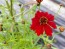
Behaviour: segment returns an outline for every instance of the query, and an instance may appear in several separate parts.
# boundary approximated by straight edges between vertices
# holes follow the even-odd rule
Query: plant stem
[[[28,5],[35,4],[37,4],[37,2],[33,1],[35,2],[29,2],[23,5],[23,7],[24,7]]]
[[[55,35],[62,34],[59,32],[57,33],[55,33],[52,39],[52,43],[55,37]]]
[[[10,6],[7,0],[5,0],[6,4],[10,14],[11,16]]]
[[[13,16],[13,0],[10,0],[11,6],[11,16]]]
[[[40,38],[39,36],[38,38],[32,47],[32,48],[36,45]]]
[[[56,14],[54,15],[57,16],[61,8],[61,6],[60,6]]]
[[[24,10],[23,12],[16,15],[13,16],[18,16],[23,14],[24,15],[30,11],[32,10],[32,6],[27,12],[26,10],[24,14]],[[34,4],[34,6],[35,6],[35,5]]]
[[[59,9],[57,12],[58,13],[60,11],[61,7],[61,5]]]
[[[39,11],[40,9],[40,4],[38,7]]]

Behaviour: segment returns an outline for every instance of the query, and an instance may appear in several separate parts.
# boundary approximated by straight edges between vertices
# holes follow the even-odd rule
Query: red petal
[[[32,23],[36,23],[35,24],[39,23],[39,19],[35,18],[32,18]]]
[[[32,24],[30,27],[31,30],[35,30],[35,25]]]
[[[44,15],[47,16],[48,16],[48,12],[45,12]]]
[[[57,28],[55,22],[53,22],[49,21],[48,24],[55,29]]]
[[[35,17],[39,18],[43,16],[44,12],[38,11],[37,11],[35,15]]]
[[[36,27],[36,32],[39,37],[41,34],[43,34],[44,30],[43,26],[39,25]]]
[[[39,24],[33,23],[35,24],[32,23],[30,27],[32,30],[36,30],[36,28],[37,28]]]
[[[51,22],[52,21],[54,20],[54,16],[50,14],[49,13],[48,18]]]
[[[44,15],[49,21],[53,21],[54,20],[54,16],[50,14],[47,13],[49,12],[45,12],[45,15]]]
[[[37,11],[35,15],[35,17],[40,17],[41,13],[40,11]]]
[[[35,27],[39,24],[39,20],[37,18],[33,18],[32,21],[31,27],[29,27],[33,30],[35,30]]]
[[[52,30],[50,26],[46,24],[45,26],[44,24],[45,32],[47,35],[48,36],[52,36]]]

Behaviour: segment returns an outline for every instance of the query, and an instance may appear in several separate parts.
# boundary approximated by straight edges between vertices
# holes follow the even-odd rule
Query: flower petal
[[[45,32],[47,36],[52,36],[52,30],[50,26],[46,24],[44,26]]]
[[[40,11],[37,11],[35,15],[35,17],[38,17],[36,18],[40,17],[41,13]]]
[[[55,29],[57,28],[55,22],[49,21],[48,24]]]
[[[43,26],[39,25],[36,27],[36,32],[38,36],[39,36],[44,33],[44,29]]]
[[[38,11],[37,11],[35,15],[35,17],[39,18],[43,16],[44,12]]]
[[[32,24],[30,27],[31,30],[35,30],[35,25]]]
[[[39,19],[35,18],[32,18],[32,23],[36,23],[35,24],[39,23]]]
[[[45,12],[45,15],[44,15],[49,21],[53,21],[54,20],[54,16],[50,14],[47,13],[49,12]]]
[[[52,21],[54,20],[54,16],[51,14],[49,14],[48,17],[49,20]]]
[[[35,27],[39,24],[39,20],[36,18],[32,18],[32,23],[30,28],[33,30],[35,30]]]

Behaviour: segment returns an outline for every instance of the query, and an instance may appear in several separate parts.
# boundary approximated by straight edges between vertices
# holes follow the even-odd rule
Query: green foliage
[[[13,8],[14,0],[12,0],[9,4],[7,0],[5,0],[6,2],[6,6],[0,5],[0,9],[2,10],[2,14],[0,14],[0,18],[1,22],[0,24],[2,24],[3,31],[0,31],[0,49],[41,49],[41,45],[38,45],[34,44],[38,42],[36,40],[38,39],[36,38],[40,38],[33,32],[35,31],[30,30],[30,23],[31,25],[30,18],[32,18],[34,16],[37,6],[36,5],[32,5],[34,6],[30,9],[29,10],[29,11],[25,13],[24,10],[25,10],[24,7],[20,8],[20,15],[18,15],[16,14],[14,9]],[[20,21],[16,22],[16,20],[15,20],[17,16],[20,17]],[[28,17],[26,20],[25,17],[24,18],[25,14],[29,16]],[[22,23],[21,20],[24,20],[25,24]],[[47,40],[44,38],[43,38],[43,39]],[[48,38],[47,41],[49,41]],[[51,40],[50,42],[52,42]],[[11,4],[10,5],[10,3],[11,3]],[[6,8],[5,9],[5,7],[6,7]],[[7,13],[6,14],[6,12],[7,12]],[[2,20],[1,21],[1,19],[2,19]],[[34,41],[34,42],[33,43],[33,41]]]

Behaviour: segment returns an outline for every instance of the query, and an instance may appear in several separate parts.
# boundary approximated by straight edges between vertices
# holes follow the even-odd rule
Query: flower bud
[[[46,45],[47,49],[51,49],[51,44],[48,44]]]
[[[21,7],[21,4],[18,5]]]
[[[2,31],[3,30],[2,25],[1,23],[0,25],[0,31]]]
[[[61,3],[60,6],[63,6]]]
[[[7,42],[5,41],[2,43],[7,44]]]
[[[25,21],[23,19],[21,23],[24,24],[25,24]]]
[[[35,0],[39,3],[40,3],[44,0]]]
[[[36,0],[38,4],[37,5],[37,6],[41,5],[39,4],[44,0]]]
[[[65,28],[62,26],[61,25],[59,29],[61,33],[62,32],[63,32]]]

